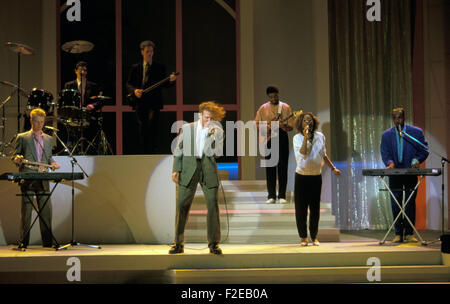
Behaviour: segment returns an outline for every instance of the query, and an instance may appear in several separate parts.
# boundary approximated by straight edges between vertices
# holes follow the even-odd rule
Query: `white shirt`
[[[203,155],[203,151],[205,146],[205,142],[209,131],[209,128],[207,127],[203,128],[201,121],[201,119],[199,119],[197,124],[196,133],[196,145],[195,156],[197,156],[201,158]]]
[[[81,94],[81,105],[85,106],[84,105],[84,97],[86,96],[84,96],[87,80],[86,78],[82,80],[84,81],[82,83],[81,80],[77,78],[77,83],[78,89]],[[83,87],[81,87],[81,82],[83,85]]]
[[[77,78],[76,81],[77,79],[77,86],[80,92],[82,92],[81,84],[81,80]],[[86,85],[87,79],[85,78],[83,81],[83,86],[85,89]]]
[[[307,140],[307,155],[300,154],[300,149],[302,145],[304,136],[300,133],[296,134],[293,139],[293,146],[297,165],[296,168],[296,173],[304,175],[320,175],[324,161],[323,163],[323,158],[326,154],[325,141],[325,136],[320,132],[316,131],[314,134],[313,142]]]

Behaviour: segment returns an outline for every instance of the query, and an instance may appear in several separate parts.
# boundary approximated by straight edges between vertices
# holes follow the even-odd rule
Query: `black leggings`
[[[310,213],[309,228],[311,240],[313,240],[317,237],[320,214],[320,201],[321,197],[322,175],[317,175],[309,176],[296,173],[295,176],[295,188],[294,192],[295,198],[295,211],[297,228],[300,238],[307,238],[307,218],[308,206]]]

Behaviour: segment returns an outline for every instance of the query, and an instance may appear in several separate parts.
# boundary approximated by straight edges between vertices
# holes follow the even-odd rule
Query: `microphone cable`
[[[217,175],[218,177],[219,185],[222,191],[223,200],[225,205],[227,222],[227,233],[225,239],[220,242],[222,243],[226,243],[224,242],[228,241],[229,235],[229,215],[227,203],[226,197],[222,182],[219,175],[217,167],[217,163],[216,165]],[[220,209],[219,211],[219,216],[220,214]]]

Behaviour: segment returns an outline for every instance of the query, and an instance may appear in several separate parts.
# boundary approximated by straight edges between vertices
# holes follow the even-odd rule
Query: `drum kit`
[[[106,138],[103,128],[103,120],[102,109],[104,102],[112,98],[105,96],[93,96],[89,98],[98,105],[95,110],[87,110],[81,103],[81,93],[77,90],[69,89],[65,89],[59,92],[56,103],[52,93],[47,90],[40,88],[34,88],[30,91],[25,90],[20,87],[20,55],[32,55],[35,51],[30,47],[26,45],[18,43],[9,42],[4,45],[14,52],[18,54],[18,61],[19,77],[17,85],[7,81],[0,81],[0,84],[9,87],[13,89],[7,99],[0,104],[0,107],[3,111],[2,125],[0,127],[2,136],[0,144],[0,150],[1,156],[8,156],[14,151],[12,146],[16,135],[8,142],[5,142],[5,106],[9,101],[13,95],[17,94],[18,106],[18,132],[20,132],[20,117],[23,116],[25,120],[24,130],[30,129],[29,115],[32,109],[40,108],[45,111],[47,115],[45,123],[44,132],[54,137],[54,155],[61,155],[70,153],[76,155],[102,155],[113,154],[112,149]],[[62,44],[62,50],[68,53],[77,54],[90,51],[94,45],[87,41],[76,40]],[[87,127],[97,129],[97,133],[91,141],[84,137],[85,132]],[[21,114],[20,101],[20,96],[27,98],[26,113]],[[56,139],[55,132],[58,132],[58,137],[64,142],[68,149],[64,148]]]

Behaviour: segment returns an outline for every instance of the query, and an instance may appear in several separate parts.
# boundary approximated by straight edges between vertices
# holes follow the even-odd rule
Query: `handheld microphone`
[[[44,126],[44,128],[55,131],[59,131],[59,129],[49,126]]]
[[[403,133],[401,129],[401,127],[398,123],[397,128],[398,131],[400,136],[403,136]]]
[[[308,124],[305,128],[306,135],[307,134],[309,134],[310,129],[310,125]]]

